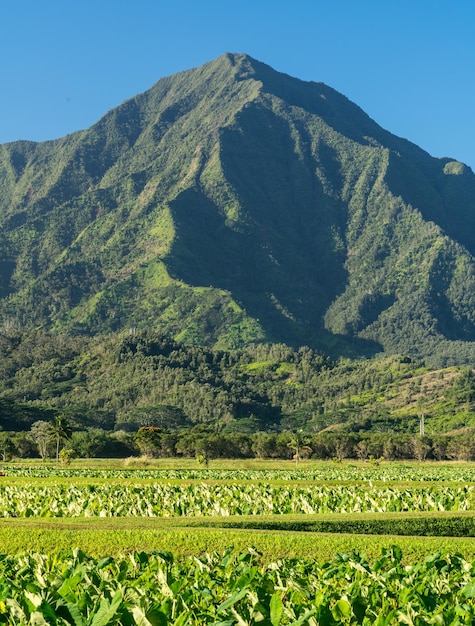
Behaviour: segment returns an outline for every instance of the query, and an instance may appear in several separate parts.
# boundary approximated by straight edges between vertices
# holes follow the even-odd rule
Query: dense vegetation
[[[475,457],[475,376],[469,367],[430,370],[420,362],[397,356],[384,356],[368,360],[329,359],[306,347],[295,350],[283,344],[262,344],[231,351],[185,345],[155,334],[137,331],[91,338],[12,330],[0,336],[0,372],[0,454],[4,459],[29,456],[56,457],[62,447],[82,457],[107,456],[200,456],[205,459],[257,457],[291,458],[295,455],[334,459],[357,458],[365,459],[394,458],[471,459]]]
[[[64,484],[39,486],[33,483],[6,486],[0,485],[0,509],[4,518],[37,517],[182,517],[206,517],[245,515],[251,516],[297,514],[388,512],[468,511],[475,508],[475,488],[471,486],[448,486],[443,484],[405,487],[393,486],[379,486],[335,484],[327,485],[277,485],[267,482],[245,484],[237,482],[219,485],[204,483],[175,484],[154,482],[147,484]]]
[[[475,177],[469,168],[451,159],[433,159],[417,147],[386,132],[347,99],[323,84],[305,83],[279,73],[244,55],[227,54],[197,69],[160,80],[155,86],[111,111],[89,129],[47,143],[17,142],[0,146],[0,323],[2,329],[40,327],[90,336],[146,328],[189,344],[228,349],[266,341],[308,346],[334,356],[370,355],[382,351],[425,358],[433,367],[475,362]]]
[[[0,624],[142,625],[219,624],[229,626],[260,623],[264,626],[335,624],[473,624],[475,613],[473,524],[475,469],[472,464],[391,464],[383,465],[307,463],[305,469],[282,468],[284,463],[267,470],[247,469],[237,461],[232,469],[216,468],[169,469],[162,461],[149,468],[130,468],[122,463],[87,463],[64,469],[56,464],[12,464],[0,483],[2,553],[0,557]]]
[[[422,563],[404,565],[400,548],[392,547],[372,564],[362,554],[337,555],[329,562],[319,562],[314,559],[277,559],[263,567],[254,549],[236,555],[231,551],[177,561],[170,552],[150,554],[142,552],[119,558],[92,559],[80,551],[51,557],[36,554],[19,557],[4,557],[0,562],[2,585],[0,592],[0,622],[12,624],[102,625],[106,624],[180,626],[195,624],[245,625],[258,623],[264,626],[357,624],[381,626],[392,624],[472,624],[475,618],[473,565],[458,555],[431,554]]]

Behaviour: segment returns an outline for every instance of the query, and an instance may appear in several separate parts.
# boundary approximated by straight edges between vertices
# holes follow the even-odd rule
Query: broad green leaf
[[[270,603],[270,620],[273,626],[278,626],[280,625],[284,608],[282,600],[281,595],[277,593],[274,593],[271,598]]]
[[[218,606],[217,611],[218,614],[224,611],[232,606],[246,595],[247,591],[247,588],[245,588],[232,594],[228,599]]]
[[[50,622],[46,621],[43,615],[40,611],[35,611],[30,614],[29,626],[50,626]]]
[[[76,570],[77,573],[65,579],[62,584],[58,589],[58,594],[65,599],[73,601],[74,597],[74,593],[79,583],[82,579],[86,570],[82,567],[80,571]]]
[[[66,602],[66,606],[71,616],[74,621],[74,626],[85,626],[86,622],[85,618],[76,604],[71,602]]]
[[[395,561],[400,562],[402,559],[402,551],[400,547],[396,545],[392,545],[389,551],[389,552]]]
[[[139,607],[134,607],[132,610],[132,614],[137,625],[138,626],[167,626],[168,622],[167,617],[161,612],[157,610],[153,609],[149,611],[146,611]]]
[[[31,592],[25,589],[24,593],[25,597],[29,600],[33,607],[36,608],[40,607],[43,601],[43,599],[41,595],[36,593]]]
[[[23,609],[17,601],[16,599],[12,598],[8,598],[6,601],[11,617],[17,618],[19,622],[26,621],[25,613]]]
[[[353,613],[351,605],[346,598],[340,598],[335,604],[332,608],[332,613],[337,620],[343,620],[341,619],[347,620],[351,617]]]
[[[462,592],[465,598],[474,598],[475,596],[475,581],[468,583],[462,590]]]
[[[91,623],[91,626],[104,626],[107,624],[111,623],[117,612],[123,600],[123,595],[121,591],[117,591],[110,602],[106,599],[102,600],[100,604],[99,609],[96,614],[95,614]]]

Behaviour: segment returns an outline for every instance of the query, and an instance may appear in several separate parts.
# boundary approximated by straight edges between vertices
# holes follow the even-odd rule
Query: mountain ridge
[[[148,327],[186,342],[229,348],[262,341],[283,341],[293,345],[305,344],[332,354],[369,355],[381,351],[405,353],[425,357],[438,363],[467,362],[475,358],[475,177],[469,167],[451,159],[435,159],[411,142],[386,132],[359,107],[324,83],[305,82],[278,72],[246,55],[228,53],[200,67],[160,79],[155,85],[111,110],[90,128],[45,143],[17,142],[0,145],[0,319],[3,324],[42,325],[57,332],[88,333],[114,332],[129,327]]]

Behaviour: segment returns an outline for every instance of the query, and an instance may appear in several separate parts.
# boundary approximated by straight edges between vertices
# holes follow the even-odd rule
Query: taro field
[[[99,626],[105,624],[247,626],[362,624],[475,624],[475,465],[467,464],[317,464],[303,463],[298,469],[283,463],[265,468],[240,465],[178,468],[159,463],[140,468],[93,462],[71,467],[42,464],[4,464],[0,478],[0,624],[63,624]]]

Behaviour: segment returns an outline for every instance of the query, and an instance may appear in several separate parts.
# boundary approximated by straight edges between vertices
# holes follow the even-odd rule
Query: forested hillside
[[[38,331],[27,333],[16,332],[1,336],[0,426],[7,430],[28,429],[33,421],[51,418],[59,413],[67,417],[75,428],[98,426],[108,429],[136,431],[140,426],[154,426],[172,430],[204,423],[218,432],[286,431],[301,428],[309,433],[335,428],[345,431],[419,432],[420,415],[424,414],[427,433],[442,434],[475,424],[475,379],[470,368],[429,369],[419,362],[400,356],[384,356],[370,360],[331,360],[305,347],[295,350],[283,344],[255,345],[240,350],[226,351],[184,345],[159,335],[141,332],[99,336],[93,338],[57,336]]]
[[[148,330],[186,344],[228,350],[259,343],[306,345],[333,358],[403,354],[436,367],[475,362],[475,177],[471,169],[453,159],[435,159],[416,146],[385,131],[345,97],[321,83],[303,82],[278,72],[245,55],[226,54],[204,66],[159,80],[150,90],[121,104],[90,128],[51,142],[18,142],[0,145],[0,326],[4,331],[40,328],[62,335],[64,342],[121,343],[112,334]],[[227,395],[217,403],[219,419],[235,417]],[[120,413],[127,402],[119,396],[113,409]],[[166,404],[168,391],[156,392]]]

